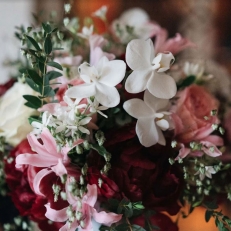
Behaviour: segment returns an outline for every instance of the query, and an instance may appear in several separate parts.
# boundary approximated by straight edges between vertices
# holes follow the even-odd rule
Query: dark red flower
[[[11,79],[4,84],[0,84],[0,96],[1,96],[11,87],[12,87],[15,82],[15,79]]]

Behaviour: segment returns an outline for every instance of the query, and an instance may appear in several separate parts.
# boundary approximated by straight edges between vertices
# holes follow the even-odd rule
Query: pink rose
[[[175,104],[172,109],[173,115],[172,115],[175,126],[175,133],[177,141],[184,143],[188,143],[194,140],[201,140],[208,136],[213,130],[211,125],[219,122],[217,116],[211,116],[210,114],[213,109],[218,110],[219,104],[217,100],[201,86],[191,85],[178,93],[176,97],[180,97]],[[207,117],[205,120],[205,115]]]

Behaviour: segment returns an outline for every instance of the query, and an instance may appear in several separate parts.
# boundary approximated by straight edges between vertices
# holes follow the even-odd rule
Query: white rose
[[[23,104],[27,101],[21,96],[26,95],[33,95],[36,93],[27,85],[22,83],[16,82],[2,97],[0,100],[0,135],[5,137],[7,142],[12,145],[15,146],[20,143],[24,139],[25,139],[27,135],[32,129],[32,128],[28,121],[28,117],[34,113],[35,113],[35,109],[29,108]]]

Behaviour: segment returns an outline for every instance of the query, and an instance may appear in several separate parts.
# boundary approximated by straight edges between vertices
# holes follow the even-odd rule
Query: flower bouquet
[[[105,24],[106,31],[102,34],[97,34],[92,18],[88,18],[83,25],[77,19],[65,17],[61,25],[44,21],[40,27],[19,28],[17,35],[22,42],[22,53],[26,60],[20,67],[18,76],[1,87],[0,120],[1,142],[1,193],[10,196],[19,213],[11,212],[12,220],[2,221],[5,230],[34,230],[31,220],[43,231],[51,230],[70,231],[82,230],[139,231],[145,230],[178,231],[177,221],[170,216],[178,214],[186,218],[197,206],[205,207],[205,221],[213,218],[219,230],[225,231],[231,229],[231,220],[218,209],[219,202],[226,198],[231,199],[230,169],[229,132],[224,135],[224,126],[229,129],[228,101],[209,91],[208,82],[214,81],[201,64],[185,62],[177,64],[176,58],[179,52],[185,49],[196,49],[196,45],[179,34],[172,38],[168,38],[167,31],[154,22],[150,21],[146,12],[137,8],[124,12],[121,17],[109,24],[106,17],[107,7],[101,7],[92,17],[99,17]],[[65,12],[70,11],[70,4],[65,4]]]

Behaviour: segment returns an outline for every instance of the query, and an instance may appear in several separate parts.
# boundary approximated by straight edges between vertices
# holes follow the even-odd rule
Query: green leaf
[[[204,205],[209,209],[214,210],[218,208],[218,206],[215,200],[214,201],[210,201],[204,202]]]
[[[213,215],[213,211],[209,210],[206,210],[205,214],[205,218],[206,222],[208,222],[212,216]]]
[[[131,226],[133,231],[147,231],[145,229],[140,226],[136,225],[133,225]]]
[[[58,28],[55,28],[50,32],[54,33],[58,31]]]
[[[33,117],[29,117],[28,120],[30,124],[35,121],[36,122],[42,123],[40,122],[42,121]]]
[[[41,107],[42,106],[42,102],[38,97],[30,95],[23,95],[23,98],[27,100],[28,102],[25,103],[26,106],[37,109]]]
[[[43,84],[43,80],[42,79],[38,74],[36,71],[29,69],[28,68],[27,72],[29,76],[34,82],[35,83],[39,85],[42,85]]]
[[[141,201],[139,202],[132,203],[133,208],[139,210],[145,209],[145,207],[143,206]]]
[[[27,35],[26,36],[27,38],[35,48],[36,50],[41,51],[39,44],[31,37]]]
[[[43,74],[46,70],[44,63],[39,61],[38,63],[39,69]]]
[[[50,86],[46,86],[45,88],[44,86],[44,95],[42,96],[47,97],[51,97],[55,96],[55,92],[54,91]]]
[[[45,32],[48,34],[52,32],[51,26],[49,24],[43,23],[42,22],[42,26]]]
[[[34,91],[39,92],[39,88],[37,84],[31,79],[30,78],[26,78],[26,82]]]
[[[53,48],[53,50],[64,50],[64,48]]]
[[[91,148],[95,150],[102,156],[103,156],[108,153],[106,149],[102,146],[100,146],[97,144],[91,144]]]
[[[45,40],[44,47],[44,49],[47,55],[49,55],[52,51],[52,42],[50,36],[47,36]]]
[[[56,62],[51,62],[53,61],[49,62],[48,61],[47,65],[50,66],[54,67],[60,70],[63,70],[62,66],[58,63]]]
[[[194,83],[196,79],[196,76],[192,76],[194,75],[190,76],[189,76],[182,81],[178,86],[178,89],[184,87],[186,87]]]
[[[46,75],[49,79],[50,80],[56,79],[57,78],[63,76],[63,74],[59,72],[55,71],[51,71],[46,74]]]
[[[128,231],[129,229],[129,225],[125,223],[124,223],[122,224],[121,224],[117,226],[116,227],[116,231]]]

